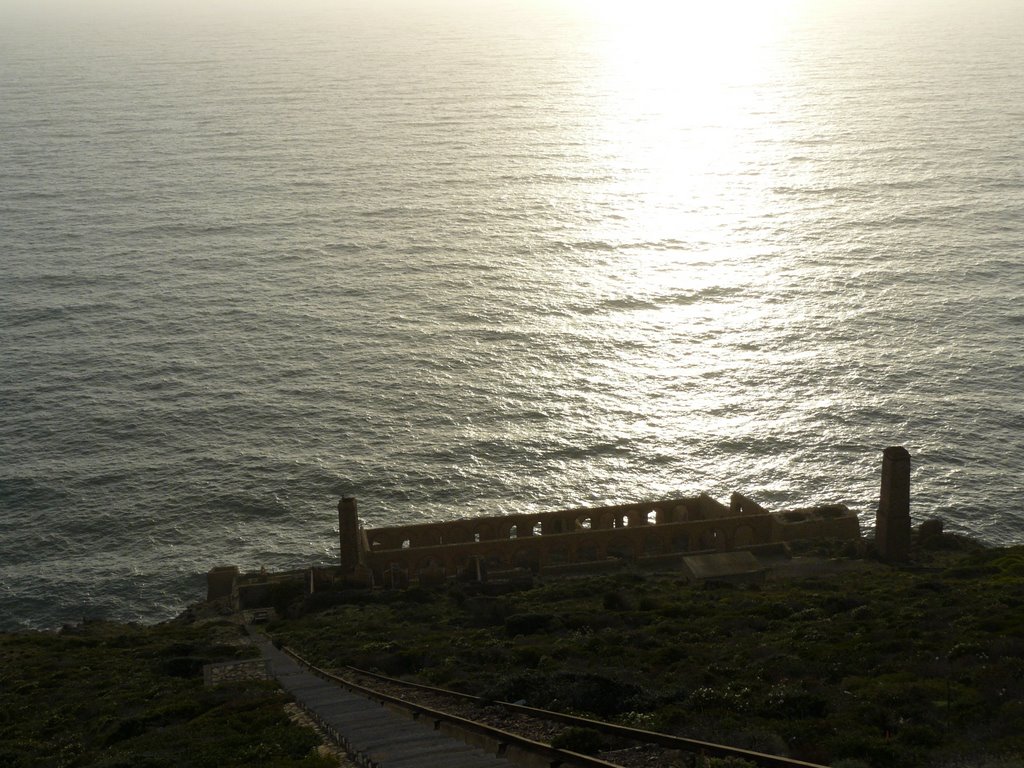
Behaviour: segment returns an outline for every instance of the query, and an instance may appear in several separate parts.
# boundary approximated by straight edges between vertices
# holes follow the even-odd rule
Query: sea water
[[[994,543],[1024,542],[1024,307],[1024,6],[1019,3],[742,3],[398,2],[10,3],[0,9],[0,627],[49,627],[87,617],[162,620],[203,595],[205,571],[218,564],[287,569],[337,558],[337,497],[354,494],[368,526],[630,501],[706,491],[724,501],[736,489],[775,509],[841,501],[872,527],[883,447],[904,444],[914,457],[912,515]]]

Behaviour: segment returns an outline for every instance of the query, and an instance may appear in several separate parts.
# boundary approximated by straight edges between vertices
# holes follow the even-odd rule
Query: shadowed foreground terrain
[[[209,688],[203,686],[202,664],[254,655],[252,647],[240,645],[240,626],[228,620],[188,625],[177,622],[148,627],[91,621],[59,633],[0,634],[0,765],[11,768],[77,766],[112,768],[161,768],[168,766],[323,768],[338,765],[315,753],[321,739],[311,730],[292,723],[283,707],[289,699],[270,682],[240,682]]]
[[[870,561],[795,559],[761,586],[690,585],[677,575],[632,572],[534,583],[530,590],[456,583],[436,590],[324,592],[310,597],[280,592],[277,609],[286,617],[267,626],[268,634],[325,667],[351,665],[501,699],[596,716],[637,726],[849,768],[914,766],[1008,768],[1024,762],[1024,547],[984,550],[940,534],[909,569],[893,569]],[[253,655],[239,626],[227,618],[190,622],[185,618],[153,627],[90,622],[55,633],[0,634],[0,764],[7,766],[326,766],[316,734],[288,720],[285,697],[270,683],[250,682],[203,688],[202,664]]]
[[[549,582],[499,595],[483,595],[476,585],[456,585],[440,591],[326,593],[304,600],[305,615],[275,622],[267,631],[323,667],[352,665],[498,699],[615,720],[640,727],[827,764],[874,767],[1024,765],[1024,548],[949,552],[970,545],[942,535],[931,542],[935,550],[920,553],[918,567],[898,570],[867,561],[839,559],[789,578],[799,558],[761,586],[689,585],[676,575],[632,573]]]

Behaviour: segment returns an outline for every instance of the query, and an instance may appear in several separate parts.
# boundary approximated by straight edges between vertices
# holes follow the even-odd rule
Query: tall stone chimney
[[[340,549],[340,565],[344,574],[350,574],[359,563],[359,531],[356,500],[354,497],[342,497],[338,504]]]
[[[880,500],[876,520],[875,541],[878,552],[883,560],[896,563],[908,562],[910,553],[911,522],[910,517],[910,485],[911,463],[910,454],[904,447],[887,447],[883,453]]]

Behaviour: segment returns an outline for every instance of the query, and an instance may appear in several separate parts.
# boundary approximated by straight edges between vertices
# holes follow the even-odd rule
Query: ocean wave
[[[47,483],[35,477],[0,476],[0,502],[7,511],[0,525],[5,523],[23,525],[27,520],[23,517],[30,510],[45,508],[60,508],[68,505],[71,498],[66,488],[59,483]]]
[[[820,60],[796,36],[771,53],[822,64],[785,81],[736,82],[725,102],[690,110],[668,109],[662,89],[563,29],[550,31],[560,55],[505,29],[492,29],[484,69],[449,65],[470,55],[456,34],[424,49],[395,38],[368,59],[339,56],[329,29],[263,30],[256,23],[232,70],[205,84],[201,100],[180,82],[179,62],[201,63],[172,40],[153,52],[150,78],[111,85],[102,74],[126,56],[116,27],[102,68],[82,66],[83,49],[19,46],[18,59],[0,56],[18,89],[17,108],[4,111],[5,164],[0,371],[0,529],[0,621],[49,624],[89,613],[156,620],[203,593],[203,573],[214,562],[289,567],[333,555],[338,496],[353,493],[370,525],[647,498],[661,493],[747,490],[779,507],[842,499],[871,521],[881,448],[904,443],[915,457],[914,516],[946,516],[952,529],[1006,542],[1024,541],[1020,507],[1020,277],[1019,132],[1011,131],[1018,92],[1000,87],[1024,68],[1022,47],[965,46],[959,63],[969,94],[934,76],[931,63],[949,58],[922,33],[908,44],[894,29],[865,42],[846,30],[816,30],[841,55]],[[284,71],[270,87],[253,79],[275,51],[310,75],[296,88]],[[902,99],[863,84],[891,72],[895,61],[908,76]],[[978,65],[1005,75],[970,80]],[[921,105],[956,102],[961,110],[926,110]]]

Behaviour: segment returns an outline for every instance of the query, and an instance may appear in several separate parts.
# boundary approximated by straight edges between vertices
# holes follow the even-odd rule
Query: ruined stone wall
[[[237,576],[234,582],[232,594],[232,604],[239,610],[271,605],[275,586],[283,586],[305,581],[308,572],[304,569],[270,573],[263,571],[256,573],[248,573]]]
[[[735,492],[731,495],[730,504],[730,511],[732,515],[757,514],[768,514],[768,511],[759,504],[751,499],[739,493]]]
[[[364,531],[367,550],[361,555],[376,584],[405,582],[419,578],[443,578],[475,570],[498,571],[522,568],[535,572],[576,564],[651,560],[686,553],[730,550],[809,538],[859,539],[859,518],[842,504],[772,514],[745,496],[733,494],[729,508],[704,494],[696,497],[631,504],[536,513],[372,529]]]
[[[859,518],[844,505],[828,505],[772,514],[745,496],[733,494],[728,507],[703,494],[693,497],[541,513],[516,514],[413,525],[366,529],[358,527],[354,499],[345,499],[339,507],[342,560],[338,568],[312,568],[294,572],[238,574],[233,567],[214,568],[208,576],[210,594],[222,595],[227,579],[231,576],[233,604],[239,609],[270,605],[277,590],[299,586],[311,593],[330,588],[338,579],[349,585],[403,586],[412,582],[429,583],[461,575],[484,580],[487,575],[524,569],[534,573],[600,568],[625,562],[671,564],[688,554],[733,551],[782,542],[810,539],[860,539]]]
[[[820,539],[854,540],[860,537],[859,518],[844,505],[824,505],[816,507],[798,509],[773,514],[773,541],[786,542]]]
[[[712,520],[733,517],[731,510],[705,494],[695,497],[600,507],[581,508],[544,513],[518,514],[473,518],[454,521],[374,528],[364,531],[370,556],[381,551],[469,543],[495,542],[541,536],[601,530],[616,530],[662,524]]]
[[[233,566],[217,566],[211,569],[207,575],[207,601],[231,596],[235,581],[239,574],[239,568]]]

